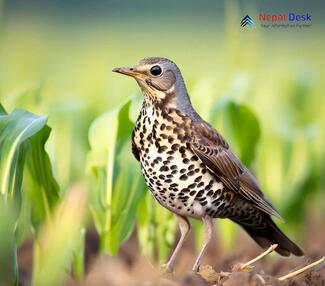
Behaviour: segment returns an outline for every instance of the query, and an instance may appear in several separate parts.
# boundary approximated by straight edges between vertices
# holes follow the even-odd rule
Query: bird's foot
[[[270,253],[273,252],[278,245],[277,244],[273,244],[275,245],[272,245],[265,251],[253,259],[245,263],[239,263],[235,264],[232,268],[233,271],[238,271],[251,272],[254,266],[252,264],[256,262],[266,256]]]
[[[193,267],[192,266],[192,270],[194,273],[198,273],[200,269],[200,264],[199,263],[195,263]]]
[[[165,263],[160,266],[160,270],[161,274],[174,274],[174,270],[172,266],[172,265],[169,264],[169,263]]]

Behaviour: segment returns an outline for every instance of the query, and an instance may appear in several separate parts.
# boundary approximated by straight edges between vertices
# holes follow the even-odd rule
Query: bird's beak
[[[112,71],[115,72],[123,74],[130,76],[135,77],[139,76],[141,74],[137,71],[136,71],[134,67],[120,67],[116,68],[113,68]]]

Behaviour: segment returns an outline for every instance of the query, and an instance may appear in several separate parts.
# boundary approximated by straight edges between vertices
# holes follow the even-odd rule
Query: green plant
[[[94,176],[93,186],[91,194],[92,200],[90,207],[93,219],[100,236],[100,240],[101,250],[113,254],[117,253],[119,245],[128,238],[135,220],[135,216],[138,204],[145,193],[144,183],[137,163],[130,151],[130,136],[132,132],[133,125],[129,118],[129,111],[131,100],[100,116],[91,126],[89,132],[90,151],[88,159],[88,168]]]
[[[3,283],[13,284],[18,282],[18,276],[15,256],[17,244],[21,243],[24,237],[24,233],[30,225],[37,231],[41,220],[45,217],[49,218],[51,209],[59,199],[59,188],[53,176],[49,159],[44,147],[46,141],[50,133],[50,128],[46,126],[47,116],[38,116],[18,108],[8,115],[0,104],[0,184],[0,189],[1,203],[5,212],[9,212],[9,219],[6,225],[0,224],[7,229],[0,230],[1,233],[5,233],[12,238],[11,243],[2,246],[0,250],[10,249],[9,253],[0,255],[1,260],[1,265],[15,265],[8,268],[12,271],[6,272]],[[6,240],[1,240],[1,243],[6,243]]]

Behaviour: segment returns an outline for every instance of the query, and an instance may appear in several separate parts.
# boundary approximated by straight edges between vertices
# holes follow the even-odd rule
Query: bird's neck
[[[154,97],[144,92],[144,103],[143,108],[149,108],[158,109],[166,112],[167,114],[171,110],[177,110],[182,113],[186,115],[194,120],[198,120],[199,116],[192,106],[189,96],[185,87],[178,88],[176,87],[163,92],[161,91],[159,95],[156,94]]]

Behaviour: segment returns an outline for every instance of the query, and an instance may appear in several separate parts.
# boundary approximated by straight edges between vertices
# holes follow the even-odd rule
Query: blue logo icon
[[[253,19],[248,15],[246,15],[241,21],[241,27],[245,27],[247,25],[251,26],[255,26],[255,23]]]

